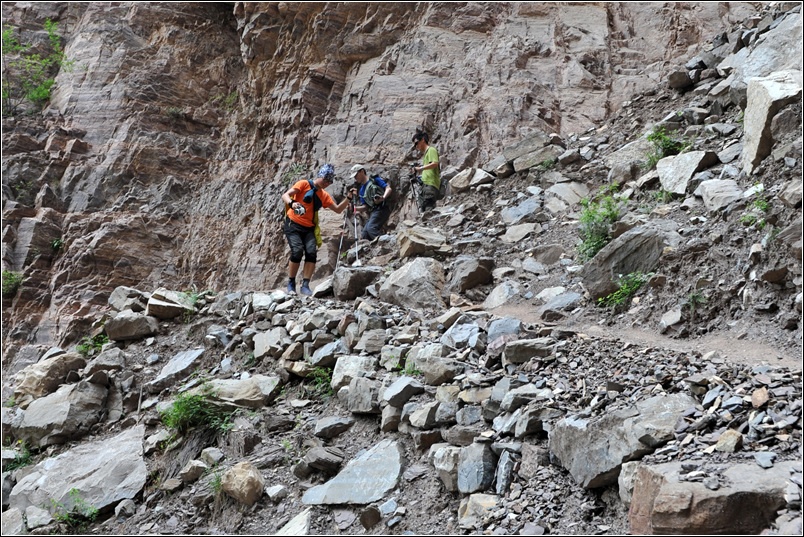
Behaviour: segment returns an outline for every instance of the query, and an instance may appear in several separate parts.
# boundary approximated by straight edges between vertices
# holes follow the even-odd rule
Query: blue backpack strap
[[[315,186],[313,180],[308,179],[308,183],[309,183],[313,198],[313,207],[316,212],[323,206],[323,202],[318,195],[318,190]]]

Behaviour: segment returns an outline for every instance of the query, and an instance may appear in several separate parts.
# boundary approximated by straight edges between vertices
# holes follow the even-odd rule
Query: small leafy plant
[[[663,189],[660,189],[654,193],[654,199],[659,203],[668,203],[673,200],[674,194]]]
[[[619,311],[625,307],[636,293],[653,275],[652,273],[635,272],[620,277],[617,283],[619,287],[618,290],[604,297],[599,298],[597,302],[599,306],[609,308],[615,311]]]
[[[210,483],[212,489],[216,496],[220,494],[223,488],[222,480],[223,474],[222,470],[215,468],[217,469],[212,470],[212,477]]]
[[[22,273],[5,270],[2,271],[2,296],[5,298],[10,298],[15,296],[21,285],[23,278]]]
[[[558,160],[554,158],[552,159],[546,159],[537,165],[536,168],[540,171],[548,171],[554,168]]]
[[[52,240],[50,244],[51,248],[54,252],[58,252],[59,251],[63,248],[64,244],[64,242],[62,238],[57,238]]]
[[[85,357],[92,356],[100,352],[103,346],[110,341],[106,334],[98,334],[94,336],[86,336],[77,344],[75,348],[78,353]]]
[[[706,304],[707,300],[706,296],[699,290],[695,290],[689,294],[686,301],[686,305],[690,312],[690,316],[694,317],[696,312],[701,307]]]
[[[311,381],[313,393],[320,396],[328,397],[332,396],[334,392],[331,386],[332,376],[332,372],[329,368],[323,367],[316,367],[307,378]]]
[[[282,447],[285,452],[283,459],[284,464],[288,466],[292,465],[299,458],[299,454],[296,449],[294,449],[293,443],[289,439],[285,438],[281,442]]]
[[[303,165],[299,163],[292,163],[286,172],[282,175],[282,183],[285,188],[292,186],[296,182],[304,175],[305,169]]]
[[[754,200],[753,204],[754,208],[762,212],[766,213],[770,211],[770,203],[765,197],[761,197]]]
[[[612,195],[604,195],[598,199],[581,199],[582,210],[579,221],[579,232],[581,243],[578,248],[579,254],[582,261],[587,261],[593,258],[611,240],[610,227],[620,218],[621,202]]]
[[[22,440],[17,440],[17,446],[15,450],[15,455],[14,460],[5,464],[4,472],[8,472],[30,465],[32,462],[32,457],[26,442]]]
[[[170,118],[174,120],[180,120],[185,118],[185,112],[181,108],[175,107],[169,107],[166,111],[166,115]]]
[[[405,365],[405,369],[401,372],[407,376],[414,376],[424,374],[419,370],[417,369],[415,364],[413,360],[407,360]]]
[[[237,107],[238,101],[239,96],[237,91],[233,91],[228,94],[219,94],[212,98],[213,102],[227,111],[233,111]]]
[[[678,154],[686,150],[691,146],[691,142],[685,142],[672,137],[667,132],[664,126],[656,126],[646,139],[651,142],[653,146],[652,150],[648,155],[646,164],[644,167],[649,170],[655,168],[658,161],[665,157]]]
[[[69,508],[61,502],[51,499],[53,511],[53,515],[56,520],[67,525],[71,530],[80,530],[86,527],[90,523],[95,521],[98,515],[98,508],[90,504],[80,496],[80,492],[75,487],[68,492],[69,498],[69,503],[72,504]]]
[[[766,224],[765,219],[760,217],[754,213],[746,213],[741,216],[739,220],[745,227],[749,227],[754,226],[758,229],[763,230]]]

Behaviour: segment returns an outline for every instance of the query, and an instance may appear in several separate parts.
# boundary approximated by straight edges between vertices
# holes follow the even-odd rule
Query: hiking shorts
[[[300,263],[302,259],[306,262],[315,264],[317,260],[317,248],[315,234],[315,228],[302,226],[286,217],[283,230],[291,250],[290,261],[294,263]]]

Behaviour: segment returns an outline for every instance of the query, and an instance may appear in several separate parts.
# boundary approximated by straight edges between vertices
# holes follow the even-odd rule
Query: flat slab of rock
[[[638,459],[659,447],[674,437],[675,425],[682,412],[698,404],[693,398],[684,394],[676,394],[668,396],[657,396],[597,419],[589,420],[571,416],[558,422],[549,437],[550,458],[568,470],[578,484],[586,488],[595,488],[616,483],[621,466],[625,462]]]
[[[9,496],[9,506],[23,511],[29,506],[51,506],[51,499],[64,505],[71,505],[70,490],[76,489],[84,501],[100,510],[113,505],[124,499],[134,498],[144,487],[147,477],[147,470],[143,455],[144,426],[139,425],[111,438],[80,445],[55,457],[46,459],[32,468],[30,472],[16,484]]]
[[[396,487],[402,468],[402,452],[397,442],[389,439],[382,441],[347,464],[345,468],[332,479],[326,483],[309,489],[302,497],[302,502],[307,505],[331,505],[352,504],[365,505],[383,498],[386,493]]]

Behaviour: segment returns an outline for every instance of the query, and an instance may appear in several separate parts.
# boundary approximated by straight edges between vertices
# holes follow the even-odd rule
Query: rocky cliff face
[[[614,74],[655,81],[601,115],[592,128],[571,126],[598,110],[560,104],[584,87],[545,84],[549,73],[576,73],[605,56],[590,35],[632,36],[624,57],[648,56],[623,20],[660,21],[650,13],[675,14],[669,29],[685,29],[709,7],[584,5],[608,30],[575,21],[575,6],[520,4],[419,5],[229,4],[16,4],[3,4],[4,20],[16,20],[36,50],[47,50],[42,20],[58,19],[69,52],[85,62],[61,71],[49,107],[3,117],[3,533],[370,534],[452,534],[801,533],[802,18],[800,4],[773,3],[689,47],[696,34],[677,31],[662,55],[679,58]],[[304,176],[328,159],[342,172],[357,158],[395,182],[396,206],[385,235],[373,241],[338,241],[341,221],[329,218],[313,298],[272,289],[285,267],[285,243],[276,231],[276,196],[301,167]],[[404,169],[410,132],[397,125],[414,121],[431,127],[446,161],[451,194],[429,213],[415,214]],[[537,72],[552,105],[522,115],[520,77]],[[538,50],[507,66],[478,58],[491,45],[494,51]],[[513,38],[532,26],[542,24],[544,49]],[[618,209],[612,225],[594,226],[589,217],[602,218],[606,201]],[[587,257],[591,231],[603,231],[608,245]],[[6,269],[24,276],[20,289],[6,295]],[[656,154],[663,144],[684,146],[678,155]],[[604,97],[590,85],[584,104]],[[402,71],[417,84],[395,84]]]
[[[15,329],[3,340],[47,344],[75,339],[115,286],[163,283],[175,288],[263,288],[274,284],[284,271],[284,243],[276,224],[277,200],[293,163],[308,173],[327,160],[341,172],[359,160],[396,179],[398,168],[413,161],[408,142],[415,125],[427,125],[447,163],[459,167],[484,165],[498,154],[501,146],[535,131],[566,133],[583,131],[617,110],[632,94],[656,83],[668,69],[723,27],[752,13],[752,3],[648,4],[592,3],[580,4],[476,3],[459,4],[355,3],[52,3],[12,3],[3,4],[3,23],[20,29],[23,42],[43,43],[45,19],[57,21],[71,69],[59,71],[50,103],[42,113],[3,118],[4,268],[24,273],[25,282],[16,307],[4,310]],[[49,248],[54,240],[63,245],[57,252]],[[325,246],[321,258],[335,258]]]

